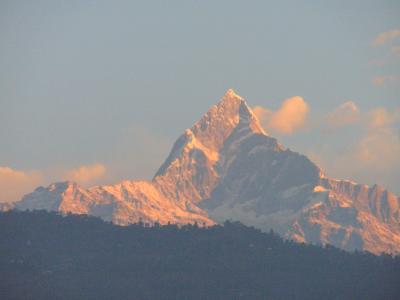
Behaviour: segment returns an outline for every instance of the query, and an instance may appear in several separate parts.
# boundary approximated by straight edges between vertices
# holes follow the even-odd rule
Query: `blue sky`
[[[62,1],[4,1],[0,1],[0,165],[7,174],[0,178],[6,187],[16,171],[18,180],[12,182],[21,187],[26,180],[26,190],[38,183],[43,184],[67,178],[67,174],[80,174],[83,166],[89,174],[95,168],[99,174],[85,184],[113,182],[126,178],[149,178],[165,157],[176,138],[195,121],[231,87],[251,104],[276,112],[285,99],[300,95],[309,108],[302,128],[289,134],[273,132],[283,143],[292,149],[308,154],[320,163],[327,173],[369,183],[378,182],[399,194],[400,160],[395,160],[399,130],[398,112],[400,105],[400,35],[400,1],[336,1],[329,4],[315,1]],[[358,107],[358,120],[334,130],[326,129],[326,120],[340,105],[350,101]],[[375,160],[392,158],[381,171],[375,164],[356,165],[351,170],[348,163],[359,147],[363,148],[373,146]],[[385,119],[380,129],[371,134],[371,121],[378,115]],[[0,194],[0,201],[17,197]],[[386,32],[381,43],[376,42],[379,35]],[[382,152],[376,145],[382,143]],[[103,165],[102,171],[94,166]],[[335,162],[341,159],[343,166]]]

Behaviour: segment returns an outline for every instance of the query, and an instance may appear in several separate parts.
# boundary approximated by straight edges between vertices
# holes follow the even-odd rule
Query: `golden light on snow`
[[[127,180],[113,185],[98,185],[87,188],[73,182],[89,185],[104,178],[107,169],[101,164],[83,165],[63,173],[68,182],[55,183],[27,195],[17,207],[25,209],[41,209],[56,210],[64,213],[93,214],[119,225],[126,225],[140,221],[164,224],[169,222],[178,224],[197,223],[201,225],[208,225],[231,218],[263,230],[276,227],[281,229],[286,237],[305,242],[331,243],[344,249],[358,248],[376,253],[384,252],[395,253],[400,252],[400,234],[394,224],[398,224],[398,197],[378,185],[370,187],[347,180],[334,179],[300,154],[283,148],[276,139],[265,134],[256,117],[245,101],[232,90],[228,90],[221,100],[180,136],[164,162],[151,181]],[[356,122],[357,106],[351,102],[346,102],[337,109],[335,120],[341,125],[355,122],[363,129],[366,136],[351,147],[352,151],[348,156],[341,152],[341,156],[333,162],[337,168],[344,166],[353,170],[362,167],[373,169],[375,174],[380,169],[398,168],[400,143],[395,131],[399,112],[378,109],[360,115],[360,121]],[[308,104],[300,97],[293,97],[284,101],[278,110],[272,111],[260,107],[255,110],[270,130],[288,135],[304,126],[309,109]],[[271,195],[264,187],[272,188],[276,202],[264,201]],[[204,201],[215,203],[204,210],[199,203]],[[283,207],[277,211],[275,203],[284,203]],[[318,225],[318,234],[310,234]],[[329,216],[341,216],[334,219]]]

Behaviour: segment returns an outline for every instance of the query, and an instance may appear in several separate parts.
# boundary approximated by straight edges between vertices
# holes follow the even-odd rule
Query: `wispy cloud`
[[[382,107],[378,107],[366,113],[366,122],[368,129],[372,130],[385,128],[389,128],[400,121],[400,109],[389,111],[386,108]]]
[[[393,55],[400,56],[400,46],[392,46],[390,50]]]
[[[117,181],[125,179],[151,179],[166,158],[173,144],[173,140],[171,140],[165,135],[153,130],[151,130],[134,126],[135,127],[126,128],[120,135],[121,138],[115,142],[111,157],[113,158],[106,162],[108,167],[107,172],[108,174],[107,179],[109,178],[114,181]]]
[[[76,182],[87,187],[99,184],[116,182],[127,179],[148,179],[152,177],[167,155],[171,145],[171,141],[163,136],[155,134],[147,130],[135,128],[127,131],[123,136],[123,139],[114,144],[115,148],[112,154],[112,159],[92,164],[84,164],[71,167],[70,165],[52,166],[37,170],[31,171],[14,169],[7,166],[0,166],[0,201],[5,202],[19,201],[23,195],[31,192],[37,187],[41,185],[45,186],[53,182],[68,180]]]
[[[352,101],[348,101],[342,104],[327,115],[327,122],[329,129],[335,129],[349,125],[354,124],[358,122],[360,117],[360,111],[357,105]]]
[[[372,110],[365,114],[365,123],[367,132],[365,136],[359,140],[353,150],[355,158],[365,167],[371,167],[370,171],[378,169],[386,170],[394,166],[400,167],[400,137],[395,127],[396,124],[400,122],[400,110],[388,111],[386,108],[380,107]]]
[[[297,96],[284,100],[281,106],[278,110],[274,111],[268,109],[260,106],[253,107],[254,112],[257,116],[266,130],[277,134],[290,135],[296,131],[304,127],[305,123],[309,110],[309,106],[305,100],[302,97]]]
[[[28,171],[18,170],[8,167],[0,167],[0,201],[5,202],[15,201],[18,200],[25,194],[32,191],[32,190],[43,182],[43,176],[40,172],[36,171]]]
[[[392,75],[377,75],[379,76],[375,76],[372,80],[373,85],[377,86],[378,87],[386,85],[395,84],[400,83],[400,77]]]
[[[95,163],[97,164],[87,165],[83,165],[73,169],[65,171],[62,178],[65,180],[70,180],[78,183],[84,185],[90,185],[95,184],[98,180],[103,178],[106,174],[106,170],[105,166],[99,163]]]
[[[333,141],[341,138],[341,132],[339,137],[329,136],[329,140],[325,140],[321,139],[318,144],[310,145],[311,149],[308,154],[310,157],[327,171],[328,175],[343,178],[350,178],[360,182],[373,183],[380,183],[395,188],[396,182],[400,175],[400,138],[398,130],[400,123],[400,109],[395,109],[390,111],[383,107],[379,107],[364,113],[359,113],[358,121],[351,123],[361,128],[361,135],[354,137],[354,142],[343,146],[341,150],[336,149],[332,149]]]
[[[8,167],[0,166],[0,202],[11,202],[20,200],[24,195],[33,191],[37,187],[41,185],[47,185],[52,182],[66,180],[70,180],[86,186],[96,184],[106,176],[106,167],[101,164],[98,163],[90,165],[82,165],[75,168],[58,168],[29,171],[25,170],[18,170]]]
[[[388,43],[400,37],[400,28],[399,28],[388,31],[384,32],[383,32],[377,35],[377,37],[373,40],[372,44],[375,46],[380,46]]]

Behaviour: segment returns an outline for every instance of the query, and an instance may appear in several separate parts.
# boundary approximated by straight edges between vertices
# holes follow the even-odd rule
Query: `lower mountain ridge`
[[[377,185],[371,187],[349,181],[330,178],[316,165],[305,156],[285,148],[274,138],[267,134],[246,102],[232,90],[228,90],[219,103],[215,105],[191,128],[186,130],[175,143],[169,155],[151,181],[124,181],[118,184],[84,188],[73,182],[54,183],[46,188],[40,187],[14,204],[15,209],[30,210],[42,209],[66,213],[94,215],[119,225],[126,225],[138,222],[165,224],[169,223],[182,224],[194,223],[207,226],[227,220],[232,220],[267,231],[273,229],[286,238],[305,243],[328,244],[347,250],[365,250],[374,253],[400,253],[400,220],[399,197]]]

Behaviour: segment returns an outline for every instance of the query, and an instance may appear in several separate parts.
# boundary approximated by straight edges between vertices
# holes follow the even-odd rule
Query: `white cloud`
[[[272,111],[266,108],[259,106],[254,107],[253,111],[257,116],[266,130],[277,134],[290,135],[296,131],[304,127],[307,116],[309,111],[309,107],[307,103],[302,97],[296,96],[288,99],[284,100],[280,108],[276,111]]]
[[[20,200],[23,195],[30,192],[39,185],[43,182],[43,177],[41,173],[36,171],[28,171],[16,170],[9,167],[0,167],[0,201],[5,202],[15,201]]]

